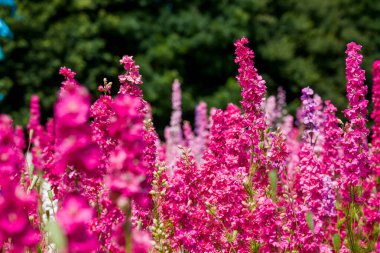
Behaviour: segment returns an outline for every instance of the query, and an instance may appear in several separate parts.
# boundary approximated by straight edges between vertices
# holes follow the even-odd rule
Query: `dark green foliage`
[[[143,75],[144,97],[153,105],[156,124],[160,129],[169,122],[171,84],[174,78],[179,78],[183,85],[183,103],[185,118],[192,120],[194,105],[202,99],[207,101],[210,105],[224,108],[227,102],[238,103],[240,91],[234,80],[235,71],[233,42],[243,35],[247,35],[256,54],[256,66],[267,81],[269,93],[274,93],[279,85],[286,88],[291,110],[297,104],[300,88],[309,85],[325,99],[330,99],[341,109],[345,107],[344,53],[346,42],[353,41],[363,44],[365,58],[364,65],[369,80],[370,67],[373,60],[380,57],[380,2],[371,0],[330,0],[310,1],[288,0],[207,0],[182,1],[178,0],[37,0],[31,1],[18,1],[20,19],[11,18],[6,9],[0,11],[16,36],[14,40],[0,40],[7,58],[0,63],[0,91],[6,94],[5,100],[0,102],[1,112],[11,113],[17,123],[25,124],[28,119],[27,115],[29,99],[32,93],[40,94],[45,116],[52,114],[51,109],[62,78],[58,74],[59,67],[65,65],[77,72],[77,79],[84,84],[96,95],[96,88],[104,77],[117,84],[117,75],[123,71],[117,62],[123,54],[134,55]]]

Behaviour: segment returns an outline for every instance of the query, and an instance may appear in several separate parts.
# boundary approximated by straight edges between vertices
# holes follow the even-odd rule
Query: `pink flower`
[[[35,130],[33,131],[36,132],[36,130],[40,124],[40,113],[39,98],[37,95],[33,95],[31,98],[30,105],[30,117],[29,122],[27,127],[29,131],[31,130]]]
[[[62,89],[63,91],[66,87],[73,86],[74,86],[78,84],[75,78],[76,73],[70,69],[66,67],[61,67],[59,71],[59,74],[64,76],[65,78],[65,79],[62,83],[61,91]]]
[[[135,229],[135,230],[132,231],[132,252],[135,253],[149,253],[152,247],[152,240],[150,235],[148,232]]]
[[[18,182],[24,165],[24,160],[23,155],[20,149],[21,147],[20,143],[17,143],[17,140],[22,137],[15,137],[15,133],[12,124],[11,118],[6,115],[0,115],[0,171],[2,176],[0,179],[0,186],[5,187],[10,184]]]
[[[342,176],[343,189],[342,193],[346,201],[350,201],[352,194],[349,189],[353,186],[358,186],[361,179],[365,179],[370,173],[367,138],[369,133],[368,129],[366,127],[366,122],[367,106],[368,102],[365,98],[367,91],[367,87],[364,83],[365,77],[364,70],[361,69],[360,65],[362,62],[363,56],[358,53],[361,48],[361,46],[352,42],[347,45],[346,55],[347,53],[346,66],[347,92],[347,97],[349,101],[349,108],[343,111],[349,121],[346,127],[346,131],[343,137],[342,143],[344,156]]]
[[[126,198],[132,198],[137,200],[141,200],[141,195],[147,194],[148,187],[145,185],[147,169],[143,159],[145,145],[143,124],[139,109],[142,101],[138,98],[127,95],[119,95],[111,106],[115,114],[109,126],[109,130],[112,137],[118,140],[118,145],[110,156],[110,163],[108,173],[106,177],[106,184],[109,188],[112,194]]]
[[[326,171],[322,172],[332,177],[340,174],[342,167],[342,149],[341,145],[343,130],[339,127],[339,123],[338,119],[335,115],[337,110],[335,106],[331,104],[329,100],[325,101],[326,107],[324,111],[325,119],[323,126],[323,130],[324,142],[322,152],[321,151],[322,160],[325,165]]]
[[[260,119],[260,124],[255,127],[260,130],[264,128],[265,124],[263,114],[264,114],[263,109],[264,96],[266,91],[265,81],[262,78],[257,72],[257,70],[254,66],[254,52],[245,45],[249,43],[248,38],[244,37],[242,39],[235,42],[235,56],[236,54],[235,63],[239,63],[239,73],[236,77],[239,83],[242,88],[242,97],[243,99],[241,103],[243,107],[246,114],[251,121]]]
[[[68,252],[95,252],[98,247],[97,235],[88,230],[88,226],[93,218],[95,213],[92,207],[90,207],[87,201],[80,194],[72,193],[67,195],[63,201],[62,206],[59,210],[57,214],[57,221],[62,228],[68,240]]]
[[[113,100],[111,96],[103,95],[91,105],[90,111],[90,115],[93,120],[91,123],[92,135],[92,139],[96,142],[100,149],[102,154],[99,167],[99,172],[104,175],[106,169],[109,164],[109,158],[110,154],[115,148],[117,144],[117,140],[113,138],[110,134],[108,130],[109,125],[114,114],[112,107]]]
[[[77,85],[68,87],[64,90],[61,91],[61,95],[55,107],[55,116],[56,142],[56,165],[54,173],[59,174],[63,172],[69,164],[77,169],[92,174],[96,174],[96,171],[100,157],[100,152],[98,148],[91,139],[91,133],[88,121],[90,109],[90,105],[88,93],[84,88]]]
[[[66,233],[70,234],[76,231],[78,227],[82,227],[84,223],[89,223],[94,215],[94,210],[90,207],[85,199],[81,196],[77,194],[71,193],[66,196],[62,203],[62,206],[57,214],[57,218],[60,224]]]
[[[24,131],[22,127],[20,126],[16,126],[15,131],[15,143],[16,147],[22,150],[26,148],[26,144],[25,140]]]
[[[75,72],[74,72],[70,69],[66,67],[61,67],[59,71],[59,74],[64,76],[67,79],[74,79],[76,74]]]
[[[0,246],[9,239],[12,241],[12,247],[14,248],[14,252],[20,252],[24,250],[24,248],[34,248],[41,239],[38,229],[33,227],[29,220],[29,215],[36,209],[37,199],[34,194],[26,194],[22,188],[16,184],[12,184],[0,190],[0,240]]]
[[[61,97],[57,103],[55,107],[55,117],[58,122],[60,127],[73,127],[77,126],[82,125],[88,121],[88,117],[90,108],[89,94],[85,88],[77,86],[78,87],[68,87],[65,91],[61,93]]]
[[[378,60],[373,63],[373,68],[372,72],[373,78],[372,95],[372,99],[374,106],[373,111],[371,117],[374,121],[372,128],[372,154],[371,159],[374,164],[373,165],[375,169],[375,173],[380,177],[380,165],[379,167],[380,161],[380,61]]]
[[[168,177],[168,191],[164,197],[164,201],[161,208],[164,219],[175,224],[171,232],[166,232],[170,235],[169,239],[173,249],[180,249],[182,247],[187,250],[194,252],[199,252],[200,249],[198,245],[197,245],[202,238],[201,231],[199,231],[199,227],[202,223],[200,213],[205,207],[199,195],[199,182],[197,168],[194,159],[189,150],[183,150],[174,167],[174,172],[173,177]]]
[[[258,171],[254,174],[257,179],[253,180],[261,183],[266,181],[267,171],[263,172],[266,165],[261,162],[266,161],[263,155],[262,145],[258,145],[263,140],[264,132],[267,126],[265,120],[265,115],[263,107],[266,89],[265,82],[259,74],[254,66],[254,52],[247,47],[248,41],[246,37],[243,37],[242,39],[235,42],[235,63],[239,64],[238,74],[236,77],[238,82],[242,89],[241,93],[242,97],[241,103],[244,110],[245,116],[244,124],[246,128],[245,134],[250,143],[250,154],[253,158],[250,162],[258,164]]]
[[[197,177],[199,181],[197,190],[202,197],[202,202],[207,205],[198,211],[208,211],[202,215],[197,215],[203,217],[198,230],[203,239],[202,247],[210,247],[216,249],[217,245],[222,245],[223,248],[232,250],[232,246],[243,250],[248,248],[247,242],[250,232],[237,234],[236,244],[229,245],[225,238],[227,229],[230,234],[246,224],[249,228],[252,224],[246,223],[252,215],[243,203],[247,200],[248,195],[244,187],[244,180],[247,176],[249,172],[249,140],[245,132],[244,118],[241,114],[240,110],[236,105],[229,104],[225,112],[218,110],[214,113],[212,120],[213,124],[210,131],[209,147],[204,154],[204,162],[199,170]],[[206,219],[208,225],[204,226]]]
[[[135,97],[142,97],[142,92],[139,87],[142,83],[142,78],[140,74],[139,73],[139,66],[135,64],[135,62],[132,58],[132,56],[127,56],[127,55],[120,60],[120,64],[121,64],[125,67],[126,73],[122,75],[119,75],[119,80],[121,84],[118,94],[128,94]]]

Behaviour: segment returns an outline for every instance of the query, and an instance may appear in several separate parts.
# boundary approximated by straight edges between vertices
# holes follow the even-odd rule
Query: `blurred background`
[[[329,99],[342,110],[346,105],[344,68],[346,43],[354,41],[363,45],[364,62],[363,66],[367,72],[367,84],[371,86],[371,63],[380,57],[380,1],[370,0],[209,0],[35,0],[18,0],[15,16],[8,4],[0,6],[0,16],[14,34],[0,38],[0,45],[4,53],[4,59],[0,63],[0,112],[11,114],[17,124],[26,124],[28,120],[29,101],[32,94],[40,95],[44,117],[52,116],[52,106],[62,79],[58,74],[59,66],[66,66],[77,72],[77,80],[89,88],[95,99],[98,95],[96,89],[105,77],[117,87],[117,75],[123,72],[118,60],[125,54],[132,55],[142,69],[144,98],[152,104],[156,126],[160,132],[169,123],[171,86],[174,79],[178,78],[182,82],[184,119],[193,120],[195,104],[204,99],[210,106],[224,108],[228,102],[239,103],[240,89],[235,80],[237,68],[234,62],[234,41],[245,34],[251,42],[250,46],[256,53],[256,67],[267,82],[269,95],[276,93],[277,87],[283,86],[287,93],[287,100],[291,113],[298,106],[301,87],[310,86],[325,99]]]

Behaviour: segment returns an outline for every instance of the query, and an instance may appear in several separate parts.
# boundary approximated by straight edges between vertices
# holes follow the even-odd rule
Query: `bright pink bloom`
[[[232,250],[232,245],[225,240],[226,230],[230,233],[242,227],[247,226],[247,222],[252,214],[243,203],[246,201],[248,196],[243,183],[249,172],[249,163],[250,159],[249,150],[249,141],[248,137],[245,133],[244,118],[241,114],[240,110],[236,105],[229,104],[225,112],[217,109],[212,118],[213,125],[210,131],[209,147],[204,154],[204,163],[201,167],[199,173],[199,192],[202,196],[204,203],[207,203],[209,209],[215,209],[214,216],[210,214],[204,214],[202,218],[210,224],[198,230],[203,233],[209,233],[208,237],[203,236],[205,247],[215,247],[216,250],[218,244],[223,248]],[[233,247],[238,247],[242,249],[247,249],[248,237],[250,234],[248,230],[247,233],[239,233]]]
[[[92,139],[97,143],[100,148],[102,155],[99,167],[100,173],[104,174],[109,163],[109,158],[110,154],[115,148],[117,144],[117,140],[113,138],[110,134],[108,130],[109,125],[114,114],[112,107],[113,100],[111,96],[103,95],[91,105],[90,111],[90,115],[93,120],[91,123],[92,135]]]
[[[343,189],[342,193],[345,200],[350,202],[351,196],[352,194],[349,189],[353,186],[359,186],[361,179],[365,179],[370,173],[370,169],[368,155],[368,148],[367,139],[369,132],[366,126],[367,119],[366,118],[368,101],[364,98],[367,93],[367,86],[364,84],[365,76],[364,70],[359,66],[362,62],[363,56],[358,52],[362,47],[352,42],[347,45],[346,55],[347,53],[346,66],[347,92],[347,96],[349,103],[349,107],[343,112],[349,121],[346,127],[342,143],[344,156],[342,176]],[[358,201],[357,199],[353,201]]]
[[[39,98],[37,95],[32,95],[30,103],[30,117],[29,122],[27,128],[29,131],[32,130],[35,132],[40,124],[40,119],[41,115],[40,111]]]
[[[194,159],[189,150],[184,150],[182,154],[178,159],[174,167],[173,177],[168,177],[168,190],[164,197],[165,198],[162,207],[164,219],[175,224],[169,238],[172,248],[178,250],[182,247],[192,252],[200,252],[201,250],[198,244],[201,239],[200,231],[196,230],[198,225],[202,224],[202,215],[200,212],[205,209],[199,194],[199,182],[197,176],[197,168]]]
[[[100,152],[96,144],[91,139],[91,130],[88,124],[90,105],[89,96],[86,89],[78,85],[74,86],[68,86],[63,90],[61,90],[61,95],[55,106],[55,123],[56,145],[56,165],[53,172],[55,174],[59,174],[65,171],[68,166],[74,166],[77,170],[86,172],[90,174],[97,174],[96,170],[100,159]]]
[[[235,63],[239,64],[238,74],[236,77],[240,86],[242,87],[241,96],[242,94],[242,99],[241,103],[244,110],[245,116],[244,124],[246,128],[245,133],[247,139],[249,140],[250,152],[249,156],[253,158],[249,161],[253,164],[258,164],[258,170],[255,174],[255,183],[260,184],[266,182],[267,174],[271,168],[268,168],[264,161],[266,161],[263,152],[262,145],[258,145],[263,140],[264,132],[267,127],[265,120],[265,115],[263,107],[266,89],[265,82],[259,74],[254,66],[254,52],[247,47],[248,41],[246,37],[243,37],[242,39],[235,42]]]
[[[26,148],[26,144],[25,140],[24,131],[22,127],[18,125],[15,129],[15,143],[16,147],[22,150]]]
[[[119,141],[118,145],[112,153],[111,152],[109,171],[106,180],[106,184],[109,188],[112,194],[126,198],[130,198],[142,201],[144,198],[137,198],[147,194],[145,187],[146,173],[146,167],[143,161],[143,159],[145,144],[143,135],[144,131],[142,119],[140,116],[139,108],[141,108],[141,99],[128,95],[119,95],[111,106],[116,116],[112,117],[109,129],[111,136]]]
[[[152,245],[152,240],[150,235],[148,232],[139,230],[134,228],[130,233],[130,251],[127,252],[136,253],[147,253],[151,251]],[[110,246],[109,251],[117,253],[122,253],[126,252],[125,245],[125,229],[121,223],[114,228]]]
[[[43,126],[41,125],[40,120],[41,115],[40,111],[39,98],[37,95],[32,95],[30,103],[30,115],[29,122],[27,127],[29,138],[31,137],[31,145],[32,161],[34,168],[38,171],[50,171],[51,166],[52,162],[52,155],[54,152],[54,139],[52,128],[52,118],[47,122],[47,126],[46,133]]]
[[[323,216],[322,207],[321,208],[323,196],[321,190],[323,187],[323,178],[321,173],[323,165],[318,159],[315,154],[312,147],[309,143],[304,143],[301,147],[299,155],[299,162],[300,184],[300,188],[302,192],[302,197],[306,206],[308,207],[309,211],[313,212],[314,215]]]
[[[25,248],[33,249],[37,245],[41,238],[38,229],[33,227],[29,220],[30,212],[36,209],[37,199],[35,195],[25,193],[21,187],[16,185],[12,185],[5,188],[1,189],[0,194],[0,246],[9,239],[11,239],[12,243],[13,252],[24,252]]]
[[[97,235],[92,233],[89,229],[89,225],[91,221],[95,214],[94,209],[90,206],[85,198],[78,194],[68,194],[62,202],[62,206],[59,210],[57,214],[57,221],[62,228],[67,238],[68,242],[68,252],[84,252],[95,252],[98,247]]]
[[[135,229],[135,230],[132,231],[132,252],[135,253],[149,253],[152,247],[152,240],[150,235],[148,232]]]
[[[323,130],[324,142],[322,152],[321,154],[322,160],[325,165],[326,171],[322,172],[332,177],[340,174],[342,165],[342,150],[341,143],[343,131],[339,126],[339,121],[335,114],[337,110],[335,106],[331,104],[329,100],[325,102],[326,106],[324,111],[325,119],[323,126]]]
[[[69,86],[74,86],[78,84],[75,78],[76,73],[70,69],[66,67],[61,67],[59,71],[59,74],[65,77],[65,79],[62,83],[61,90],[62,90]]]
[[[74,79],[76,74],[75,72],[70,69],[66,67],[61,67],[59,71],[59,74],[64,76],[67,79]]]
[[[0,247],[10,239],[12,240],[11,252],[23,252],[27,248],[32,248],[40,241],[40,236],[37,229],[35,229],[29,221],[29,215],[35,214],[37,200],[35,195],[27,195],[19,184],[20,177],[21,173],[24,169],[24,160],[21,148],[22,148],[20,136],[15,135],[12,125],[12,121],[7,115],[0,115],[0,170],[1,174],[0,183]]]
[[[11,118],[6,115],[0,115],[0,172],[2,176],[0,178],[0,186],[6,187],[6,185],[18,182],[24,165],[24,160],[23,155],[20,149],[17,145],[17,138],[14,138],[14,131]]]
[[[380,177],[380,60],[378,60],[373,63],[373,68],[372,73],[373,77],[372,96],[373,106],[374,104],[373,111],[371,117],[374,121],[372,128],[372,154],[371,159],[374,164],[375,169],[375,173]]]
[[[139,86],[142,84],[142,78],[139,72],[139,66],[135,64],[135,61],[134,61],[132,56],[127,56],[127,55],[120,60],[120,64],[121,64],[125,67],[126,73],[122,75],[119,75],[119,80],[121,84],[118,94],[128,94],[135,97],[142,97],[142,92]]]
[[[254,56],[254,52],[245,45],[249,43],[248,38],[244,37],[240,40],[236,41],[234,45],[236,46],[235,55],[236,55],[235,62],[239,64],[239,73],[236,77],[239,83],[242,88],[242,97],[243,99],[241,103],[243,107],[246,114],[251,121],[255,121],[259,120],[260,125],[254,126],[260,130],[265,128],[265,123],[261,120],[263,120],[263,107],[264,97],[266,90],[265,82],[259,74],[258,74],[253,62]]]

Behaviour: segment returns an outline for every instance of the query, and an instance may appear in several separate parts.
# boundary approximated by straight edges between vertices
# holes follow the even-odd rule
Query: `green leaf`
[[[53,202],[53,194],[52,190],[48,190],[48,196],[51,202],[52,200]]]
[[[60,226],[56,223],[52,221],[50,221],[47,225],[46,229],[47,229],[48,234],[49,238],[56,246],[58,250],[61,250],[66,248],[67,242],[66,236],[64,234]]]
[[[276,199],[277,191],[277,185],[278,179],[277,172],[274,170],[273,170],[269,172],[270,186],[271,190],[271,194],[272,200],[275,200]]]
[[[234,230],[231,235],[231,242],[235,241],[235,240],[237,236],[237,230]]]
[[[311,231],[314,231],[314,227],[313,214],[312,212],[307,212],[306,216],[306,220],[309,228]]]
[[[30,185],[29,186],[27,192],[28,190],[28,193],[33,189],[36,184],[38,180],[39,179],[37,175],[34,175],[32,179],[32,181]]]
[[[338,234],[334,234],[332,238],[333,246],[334,244],[334,248],[338,253],[340,248],[341,242],[340,235]]]

